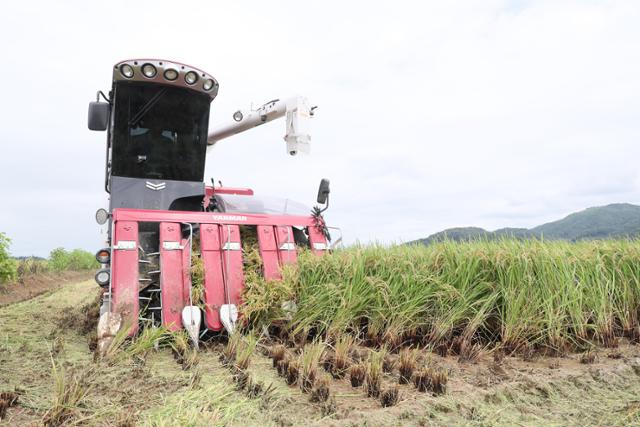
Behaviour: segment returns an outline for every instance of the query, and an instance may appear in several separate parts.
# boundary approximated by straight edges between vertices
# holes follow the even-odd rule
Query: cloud
[[[282,123],[272,123],[223,142],[210,151],[206,175],[229,185],[253,187],[258,194],[280,195],[312,204],[320,177],[330,177],[333,190],[328,220],[342,227],[347,241],[408,241],[451,226],[476,225],[491,229],[507,226],[532,226],[592,205],[621,201],[640,202],[640,180],[635,162],[640,155],[640,86],[639,5],[632,1],[491,1],[485,2],[290,2],[192,2],[192,7],[177,7],[175,2],[112,2],[101,8],[86,2],[15,2],[5,6],[0,21],[5,66],[0,68],[0,128],[0,229],[14,238],[13,253],[43,255],[56,246],[97,248],[104,237],[93,220],[93,212],[107,203],[103,190],[105,134],[86,131],[86,106],[98,89],[109,89],[113,62],[130,57],[163,57],[192,64],[214,74],[222,84],[219,95],[212,105],[211,124],[228,120],[232,111],[275,98],[303,93],[319,106],[313,125],[312,156],[292,158],[285,154]]]

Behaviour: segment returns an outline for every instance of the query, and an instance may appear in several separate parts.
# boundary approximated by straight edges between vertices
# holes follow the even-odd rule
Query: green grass
[[[298,308],[288,326],[293,336],[326,334],[329,339],[347,332],[367,339],[374,344],[394,344],[400,340],[417,339],[434,347],[450,345],[454,338],[504,347],[509,350],[545,348],[561,352],[583,348],[596,344],[612,346],[619,336],[638,337],[638,315],[640,308],[640,243],[635,241],[604,241],[579,243],[503,240],[461,243],[444,242],[427,246],[353,247],[320,257],[302,252],[296,268],[285,270],[284,280],[268,292],[258,285],[247,288],[246,296],[248,317],[263,324],[271,317],[276,324],[282,320],[281,305],[288,299],[294,299]]]

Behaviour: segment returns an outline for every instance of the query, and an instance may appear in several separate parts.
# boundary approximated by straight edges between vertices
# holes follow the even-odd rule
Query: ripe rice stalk
[[[255,350],[257,344],[258,338],[251,334],[245,337],[239,341],[238,349],[236,353],[235,360],[235,368],[242,371],[246,371],[250,365],[251,357]]]
[[[177,361],[185,371],[198,365],[199,359],[198,352],[191,344],[190,338],[185,330],[181,330],[171,333],[170,334],[170,339],[169,344]]]
[[[458,362],[463,363],[476,363],[480,356],[481,350],[481,346],[477,343],[473,343],[468,339],[463,336],[460,336],[455,339],[453,344],[455,348],[455,351],[458,355]]]
[[[137,356],[143,356],[153,349],[168,345],[175,344],[177,341],[183,340],[184,344],[185,348],[188,347],[188,341],[184,341],[183,338],[187,337],[182,331],[174,333],[163,327],[147,327],[141,330],[139,335],[132,339],[129,344],[124,350],[123,355],[130,358]]]
[[[413,378],[412,376],[413,383],[416,389],[421,392],[426,392],[429,388],[429,374],[426,368],[424,368],[414,373]]]
[[[448,380],[448,373],[445,369],[431,368],[430,371],[430,387],[432,392],[437,395],[444,394],[446,391],[446,387]]]
[[[313,388],[317,375],[317,369],[325,347],[324,343],[317,341],[305,346],[301,355],[301,378],[300,387],[303,392],[310,392]]]
[[[236,331],[228,337],[228,340],[220,356],[220,360],[223,365],[228,366],[233,366],[236,360],[237,354],[240,344],[242,340],[242,336],[240,332]]]
[[[446,387],[448,380],[448,372],[444,369],[433,367],[428,367],[420,370],[414,374],[413,379],[414,385],[418,391],[422,392],[431,391],[434,395],[444,394],[446,391]]]
[[[240,232],[242,244],[243,258],[244,270],[245,274],[252,273],[258,276],[262,276],[262,271],[263,265],[258,242],[257,230],[257,226],[240,226]]]
[[[192,257],[191,274],[191,296],[193,304],[199,307],[203,310],[206,310],[204,280],[204,262],[201,256],[199,249],[194,250]],[[197,243],[194,238],[194,245]]]
[[[115,363],[126,358],[131,356],[131,354],[125,354],[126,344],[129,338],[129,332],[131,327],[131,323],[126,323],[117,331],[115,335],[111,340],[103,354],[103,358],[110,363]]]
[[[413,349],[405,348],[400,351],[399,360],[399,384],[408,384],[411,380],[413,373],[416,368],[417,359],[418,355],[418,349]]]
[[[261,274],[249,271],[245,276],[245,285],[242,296],[243,303],[240,309],[244,316],[252,327],[258,329],[265,327],[278,326],[282,327],[286,326],[292,316],[291,309],[291,301],[295,301],[295,283],[292,279],[288,279],[287,276],[282,280],[265,281]],[[291,271],[294,267],[287,266],[284,270]]]
[[[382,379],[384,358],[385,358],[387,353],[385,347],[379,351],[370,352],[370,358],[367,365],[365,380],[366,388],[368,396],[376,398],[379,397]]]
[[[252,316],[267,325],[285,322],[293,335],[305,338],[309,332],[336,340],[347,331],[353,336],[368,336],[371,341],[387,343],[391,351],[398,340],[413,340],[445,350],[451,348],[456,335],[483,348],[500,346],[508,353],[546,349],[561,354],[576,348],[583,348],[591,342],[607,346],[615,346],[620,336],[640,337],[637,326],[640,304],[640,245],[635,241],[562,242],[535,240],[505,240],[462,242],[442,241],[425,246],[407,245],[388,247],[352,247],[319,257],[301,252],[297,265],[287,270],[282,281],[273,283],[287,290],[273,292],[270,286],[257,287],[248,293],[247,307]],[[281,308],[284,298],[296,301],[297,310],[288,321]],[[471,346],[469,356],[461,359],[474,359],[477,348]]]
[[[382,338],[382,342],[389,348],[395,352],[400,345],[402,338],[401,334],[397,331],[401,328],[398,325],[393,327],[388,327],[383,334]]]
[[[349,367],[351,364],[351,360],[350,353],[355,344],[355,340],[351,335],[343,334],[337,338],[334,347],[334,355],[332,375],[336,378],[343,378],[347,372]]]

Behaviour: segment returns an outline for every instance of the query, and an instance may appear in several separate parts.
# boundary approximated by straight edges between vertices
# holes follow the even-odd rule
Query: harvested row
[[[271,346],[268,353],[278,374],[291,386],[299,386],[302,393],[310,393],[310,401],[331,406],[332,386],[341,382],[362,390],[363,395],[378,400],[383,407],[392,406],[399,402],[401,384],[412,384],[418,392],[431,392],[434,396],[445,393],[448,379],[448,371],[438,366],[430,360],[423,360],[418,370],[417,350],[402,349],[400,366],[396,369],[398,358],[388,353],[385,348],[377,350],[362,348],[352,341],[348,341],[351,347],[345,347],[342,343],[332,346],[323,342],[315,341],[297,349],[278,344]],[[336,364],[336,360],[342,360],[341,364]],[[321,371],[321,365],[327,373]],[[342,353],[340,346],[346,350]]]
[[[305,253],[300,254],[297,265],[286,269],[282,281],[265,283],[255,276],[247,281],[243,311],[249,320],[249,326],[269,326],[271,330],[299,343],[321,336],[333,343],[346,333],[374,346],[385,346],[394,351],[407,344],[428,346],[442,354],[453,353],[472,360],[483,346],[500,347],[508,352],[541,350],[556,353],[586,349],[596,344],[613,347],[621,335],[637,341],[640,336],[638,321],[640,305],[640,243],[633,241],[609,241],[571,243],[557,242],[503,240],[498,242],[440,243],[427,246],[355,247],[318,257]],[[296,310],[290,311],[291,301],[295,302]]]

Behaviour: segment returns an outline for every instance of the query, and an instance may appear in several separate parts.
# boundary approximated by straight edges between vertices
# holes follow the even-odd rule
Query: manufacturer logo
[[[216,221],[220,221],[224,222],[229,221],[234,221],[238,222],[247,221],[247,217],[246,216],[238,215],[213,215],[213,220]]]
[[[156,191],[162,190],[166,188],[166,183],[164,182],[159,183],[155,184],[151,182],[147,181],[145,185],[146,187],[147,188]]]

